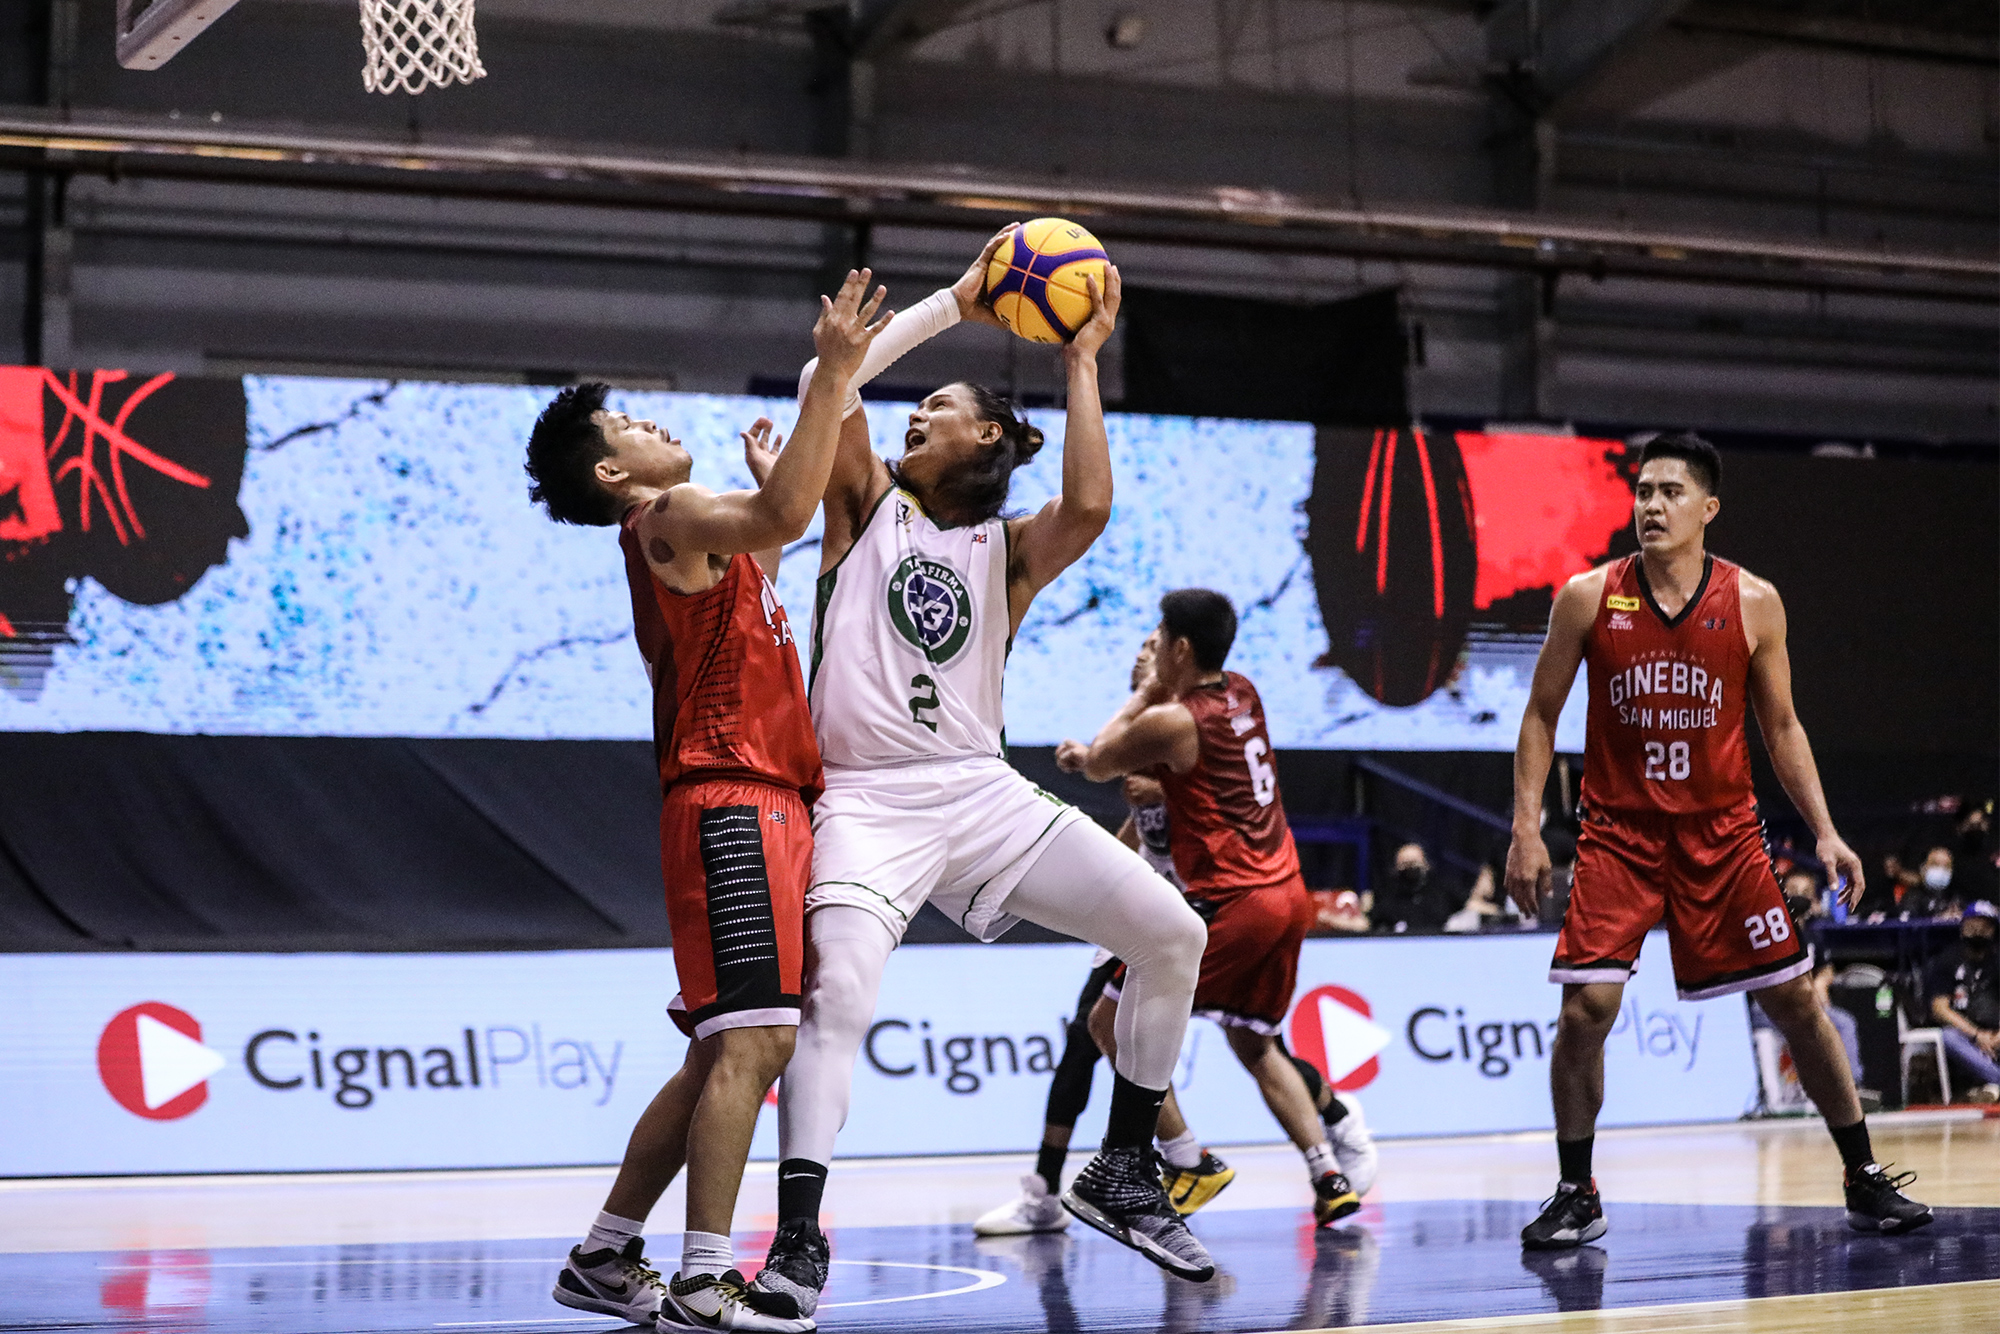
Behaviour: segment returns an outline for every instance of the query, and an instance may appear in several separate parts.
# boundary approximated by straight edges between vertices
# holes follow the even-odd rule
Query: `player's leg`
[[[690,1042],[682,1065],[655,1096],[635,1126],[612,1187],[599,1214],[582,1243],[572,1249],[552,1294],[557,1302],[569,1307],[645,1323],[653,1318],[665,1296],[665,1283],[644,1256],[643,1232],[646,1219],[686,1161],[688,1128],[709,1070],[713,1044]]]
[[[804,954],[802,913],[811,860],[810,817],[796,794],[762,784],[729,782],[692,785],[679,802],[669,793],[669,811],[678,817],[678,838],[693,840],[700,874],[682,873],[683,892],[670,896],[670,915],[687,1014],[708,1067],[686,1127],[687,1211],[681,1262],[659,1311],[661,1328],[721,1328],[800,1332],[813,1327],[790,1299],[750,1291],[736,1268],[730,1232],[748,1152],[763,1100],[792,1053],[800,1011]]]
[[[1621,1008],[1624,983],[1635,967],[1645,935],[1659,921],[1666,907],[1661,883],[1666,871],[1668,822],[1662,817],[1624,813],[1615,818],[1594,809],[1583,812],[1571,899],[1559,935],[1549,978],[1563,987],[1563,999],[1550,1056],[1550,1080],[1559,1164],[1558,1186],[1538,1217],[1522,1231],[1524,1248],[1559,1249],[1581,1245],[1602,1235],[1607,1227],[1592,1172],[1595,1126],[1604,1097],[1603,1046]]]
[[[1161,1183],[1175,1211],[1184,1217],[1194,1214],[1234,1180],[1236,1171],[1203,1145],[1184,1117],[1173,1089],[1168,1087],[1156,1125],[1157,1146],[1164,1165]],[[1089,1031],[1100,1050],[1115,1058],[1116,1042],[1115,1030],[1119,980],[1114,974],[1089,1018]]]
[[[1773,872],[1754,804],[1682,818],[1673,850],[1674,864],[1667,915],[1678,992],[1683,999],[1702,999],[1749,990],[1788,1043],[1802,1088],[1820,1111],[1842,1158],[1849,1224],[1859,1231],[1890,1233],[1914,1230],[1932,1222],[1931,1210],[1900,1193],[1915,1174],[1891,1177],[1874,1161],[1869,1133],[1843,1046],[1811,986],[1812,952],[1795,930]]]
[[[1088,1103],[1096,1063],[1102,1053],[1089,1032],[1089,1015],[1118,961],[1114,958],[1093,967],[1084,984],[1073,1016],[1067,1025],[1064,1049],[1053,1074],[1045,1110],[1044,1131],[1034,1172],[1022,1178],[1019,1195],[981,1216],[973,1226],[977,1236],[998,1236],[1066,1230],[1070,1217],[1060,1206],[1061,1174],[1076,1121]]]
[[[1138,1250],[1170,1272],[1202,1282],[1213,1276],[1213,1263],[1170,1205],[1152,1168],[1150,1148],[1185,1032],[1207,930],[1178,894],[1139,857],[1091,821],[1073,819],[1053,837],[1005,899],[1008,913],[1102,946],[1126,962],[1126,973],[1113,1025],[1114,1088],[1104,1147],[1063,1195],[1065,1207],[1091,1225]]]
[[[836,1137],[848,1114],[855,1061],[872,1019],[886,963],[900,939],[877,913],[847,904],[830,904],[814,910],[807,919],[807,969],[801,1021],[794,1052],[779,1084],[780,1156],[778,1190],[779,1223],[755,1287],[789,1296],[803,1315],[812,1315],[827,1281],[830,1249],[817,1221]]]
[[[1365,1196],[1377,1180],[1379,1165],[1378,1153],[1360,1101],[1355,1095],[1341,1091],[1325,1081],[1319,1070],[1309,1062],[1289,1052],[1281,1034],[1274,1040],[1298,1072],[1312,1098],[1341,1172],[1347,1178],[1357,1196]]]

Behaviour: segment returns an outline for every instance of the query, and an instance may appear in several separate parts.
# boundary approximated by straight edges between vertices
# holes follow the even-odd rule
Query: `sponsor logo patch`
[[[1606,606],[1615,611],[1638,611],[1641,606],[1640,598],[1620,595],[1609,595],[1606,599]]]
[[[1626,612],[1613,612],[1608,621],[1608,628],[1614,630],[1628,630],[1634,628],[1631,618]]]

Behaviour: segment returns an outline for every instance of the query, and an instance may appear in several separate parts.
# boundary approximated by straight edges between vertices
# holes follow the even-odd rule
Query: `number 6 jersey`
[[[1705,557],[1702,581],[1680,613],[1668,618],[1655,602],[1639,557],[1629,556],[1608,565],[1602,598],[1584,650],[1589,676],[1583,797],[1595,808],[1683,813],[1731,807],[1752,800],[1753,789],[1744,719],[1750,650],[1741,612],[1739,566],[1712,556]]]
[[[1009,643],[1006,524],[999,519],[945,529],[936,524],[912,495],[892,485],[870,513],[848,554],[819,580],[813,628],[810,691],[812,718],[824,759],[830,767],[877,768],[944,759],[1002,756],[1003,750],[1002,682]]]
[[[1171,851],[1176,869],[1191,897],[1220,898],[1232,891],[1276,884],[1299,875],[1299,861],[1278,788],[1275,762],[1257,689],[1244,675],[1226,671],[1221,681],[1196,687],[1180,700],[1194,717],[1199,737],[1199,759],[1188,772],[1176,775],[1164,766],[1154,771],[1166,796]]]

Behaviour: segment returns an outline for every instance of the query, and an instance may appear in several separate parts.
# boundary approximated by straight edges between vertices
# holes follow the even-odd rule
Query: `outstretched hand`
[[[1066,739],[1056,747],[1055,758],[1058,768],[1067,773],[1081,773],[1086,765],[1090,749],[1088,745],[1072,739]]]
[[[989,266],[1000,245],[1017,229],[1018,223],[1009,223],[990,238],[977,258],[951,288],[961,320],[1004,328],[986,295],[986,278]]]
[[[1105,281],[1101,288],[1094,275],[1084,274],[1085,282],[1092,304],[1091,316],[1068,344],[1069,351],[1079,355],[1093,356],[1109,338],[1114,328],[1122,294],[1122,281],[1117,266],[1106,263]]]
[[[822,310],[813,330],[813,338],[821,367],[848,379],[858,370],[872,341],[892,321],[893,311],[882,311],[879,319],[874,318],[886,297],[886,287],[879,287],[864,300],[872,275],[870,270],[849,271],[838,294],[831,298],[822,296]]]
[[[768,478],[783,447],[783,437],[775,432],[774,424],[769,418],[759,417],[750,429],[740,433],[743,442],[746,466],[760,489]]]

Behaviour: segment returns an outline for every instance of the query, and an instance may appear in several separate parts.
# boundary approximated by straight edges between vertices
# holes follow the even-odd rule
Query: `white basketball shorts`
[[[813,871],[805,905],[806,913],[834,904],[860,907],[878,916],[898,939],[927,899],[980,941],[995,940],[1020,919],[1003,911],[1006,899],[1043,850],[1068,823],[1088,817],[1033,784],[996,756],[864,770],[827,766],[827,787],[813,811]]]

